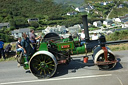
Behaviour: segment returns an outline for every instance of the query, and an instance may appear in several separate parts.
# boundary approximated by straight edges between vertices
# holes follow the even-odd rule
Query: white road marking
[[[65,80],[78,79],[89,78],[102,77],[112,76],[112,74],[106,74],[104,75],[97,75],[85,76],[75,77],[61,78],[56,78],[48,79],[34,80],[26,81],[22,81],[12,82],[0,83],[1,85],[5,85],[18,84],[29,83],[40,82],[45,81],[43,82],[50,81],[54,81]]]
[[[119,81],[121,85],[123,85],[123,84],[119,77],[116,78],[119,80]]]

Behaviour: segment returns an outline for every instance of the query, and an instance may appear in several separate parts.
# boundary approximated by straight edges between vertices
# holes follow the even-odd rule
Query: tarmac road
[[[4,62],[0,62],[0,85],[128,85],[128,50],[124,51],[114,52],[117,58],[120,62],[118,62],[116,66],[113,70],[107,71],[99,70],[97,66],[93,64],[92,58],[90,56],[89,58],[89,62],[86,64],[83,63],[81,55],[77,55],[73,57],[73,59],[70,63],[69,65],[64,65],[58,66],[57,72],[56,72],[55,76],[49,79],[38,79],[30,73],[26,73],[26,72],[22,67],[18,68],[17,66],[17,62],[15,61]]]

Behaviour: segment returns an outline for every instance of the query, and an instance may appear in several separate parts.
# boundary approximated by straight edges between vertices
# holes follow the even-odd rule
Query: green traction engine
[[[83,15],[85,16],[82,16],[85,33],[85,43],[84,45],[80,45],[81,40],[80,40],[79,36],[69,36],[69,38],[62,39],[55,33],[49,33],[44,36],[40,44],[39,49],[38,51],[33,54],[33,55],[29,57],[29,62],[28,64],[24,64],[23,67],[26,69],[30,69],[31,73],[37,77],[40,78],[48,78],[52,77],[55,73],[58,65],[61,64],[69,64],[71,60],[71,55],[82,54],[86,54],[90,52],[93,52],[93,55],[92,55],[94,62],[100,69],[104,70],[108,70],[114,68],[117,62],[116,58],[113,53],[106,45],[107,44],[117,43],[128,42],[128,41],[108,42],[106,42],[105,38],[102,34],[98,40],[90,40],[89,38],[89,34],[87,22],[87,15]],[[17,60],[20,62],[24,62],[25,59],[23,58],[19,59],[21,60]]]

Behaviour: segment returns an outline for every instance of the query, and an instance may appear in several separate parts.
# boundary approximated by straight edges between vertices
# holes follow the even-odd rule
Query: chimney
[[[88,26],[87,15],[83,15],[82,17],[84,30],[85,36],[85,41],[88,42],[89,40],[89,35]]]

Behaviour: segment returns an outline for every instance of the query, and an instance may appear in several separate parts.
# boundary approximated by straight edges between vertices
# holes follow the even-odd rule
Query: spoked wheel
[[[53,54],[49,53],[51,52],[44,51],[46,52],[42,51],[43,52],[40,51],[35,54],[34,55],[30,60],[30,69],[31,71],[36,77],[41,78],[48,78],[52,77],[55,73],[57,68],[57,63],[56,59]]]
[[[102,65],[98,65],[99,69],[104,70],[109,70],[115,67],[116,63],[117,62],[108,64]],[[108,53],[108,61],[115,61],[116,60],[114,55],[110,53]],[[101,54],[97,59],[98,62],[104,62],[105,61],[104,54]]]

